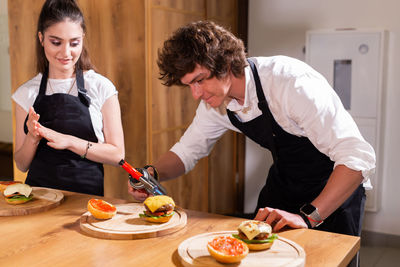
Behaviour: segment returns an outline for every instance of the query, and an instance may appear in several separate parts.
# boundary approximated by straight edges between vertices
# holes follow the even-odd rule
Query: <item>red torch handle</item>
[[[124,160],[121,160],[119,163],[121,166],[123,168],[134,178],[137,180],[139,180],[142,175],[143,177],[142,173],[141,173],[134,168],[128,163]]]

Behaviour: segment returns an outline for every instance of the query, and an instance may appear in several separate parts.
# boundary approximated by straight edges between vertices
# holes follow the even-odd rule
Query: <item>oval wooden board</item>
[[[0,197],[0,216],[8,216],[27,215],[40,212],[43,212],[56,207],[61,204],[64,197],[63,193],[60,191],[55,189],[40,187],[32,187],[33,199],[30,201],[23,204],[14,205],[6,203],[4,197]]]
[[[106,220],[100,220],[93,217],[90,212],[87,212],[82,215],[80,221],[80,227],[83,232],[95,237],[107,239],[137,239],[157,237],[170,234],[184,228],[187,222],[187,215],[182,209],[175,207],[175,212],[172,218],[167,223],[150,223],[139,217],[139,213],[142,213],[145,208],[142,203],[131,203],[127,204],[123,204],[115,205],[117,209],[117,213],[113,218]]]
[[[230,266],[270,266],[268,267],[289,266],[296,267],[305,266],[305,252],[301,246],[294,242],[279,236],[270,249],[259,251],[249,251],[249,253],[240,263],[234,264],[228,264]],[[216,261],[209,253],[207,249],[207,243],[217,236],[230,236],[238,231],[225,231],[221,232],[216,232],[201,234],[187,239],[180,244],[178,248],[178,253],[184,266],[226,266],[227,264],[223,264]]]

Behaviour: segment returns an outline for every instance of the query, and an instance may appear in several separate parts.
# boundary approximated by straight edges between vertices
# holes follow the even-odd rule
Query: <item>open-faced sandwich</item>
[[[21,183],[13,183],[15,184],[8,185],[4,190],[3,194],[7,203],[10,204],[14,205],[21,204],[25,203],[29,201],[33,198],[32,192],[32,188],[29,185]]]
[[[107,202],[101,199],[90,199],[88,202],[87,207],[88,211],[97,219],[109,219],[113,217],[116,213],[117,209],[116,208],[113,204]]]
[[[252,220],[248,220],[241,223],[238,228],[238,234],[234,234],[233,237],[241,240],[246,243],[250,250],[263,250],[267,249],[271,247],[275,239],[279,238],[276,234],[272,234],[272,230],[271,226],[267,223],[263,221]]]
[[[207,248],[211,256],[219,262],[226,263],[235,263],[239,262],[248,255],[249,249],[246,244],[242,241],[238,239],[228,236],[217,236],[211,241],[207,243]]]
[[[145,219],[146,221],[158,223],[164,223],[169,221],[173,217],[175,205],[174,201],[171,197],[163,195],[159,195],[157,196],[153,196],[149,197],[143,202],[145,209],[142,214],[139,214],[140,217]]]

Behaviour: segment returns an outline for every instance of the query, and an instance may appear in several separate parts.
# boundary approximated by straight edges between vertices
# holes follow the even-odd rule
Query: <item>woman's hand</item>
[[[40,115],[36,113],[33,107],[30,107],[28,115],[27,125],[28,131],[27,136],[32,139],[35,143],[38,143],[42,137],[39,132],[39,127],[41,126],[38,121],[39,121]]]
[[[38,131],[40,135],[40,136],[48,140],[48,141],[47,145],[53,148],[58,150],[67,149],[70,147],[70,136],[68,135],[62,134],[51,129],[43,126],[39,124]]]
[[[301,216],[297,214],[287,212],[283,210],[266,207],[264,208],[260,208],[257,213],[256,217],[253,219],[257,220],[264,221],[272,226],[274,232],[280,231],[282,229],[286,226],[293,228],[308,228],[306,224]]]

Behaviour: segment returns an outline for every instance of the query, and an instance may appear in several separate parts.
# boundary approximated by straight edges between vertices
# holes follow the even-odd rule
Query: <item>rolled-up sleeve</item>
[[[229,129],[229,120],[226,115],[221,114],[216,110],[212,108],[208,108],[202,100],[196,110],[196,114],[191,124],[180,139],[170,150],[176,154],[182,161],[185,167],[185,173],[186,173],[193,169],[198,161],[209,154],[217,140]]]
[[[344,165],[351,169],[362,172],[363,178],[363,182],[369,184],[369,180],[375,169],[375,152],[373,148],[362,136],[354,120],[348,112],[344,108],[339,98],[332,88],[322,76],[316,74],[314,75],[305,75],[296,79],[293,86],[289,86],[286,88],[292,88],[290,93],[286,93],[287,97],[283,97],[283,108],[300,130],[304,136],[308,137],[317,149],[328,156],[334,162],[335,166],[340,165]]]

